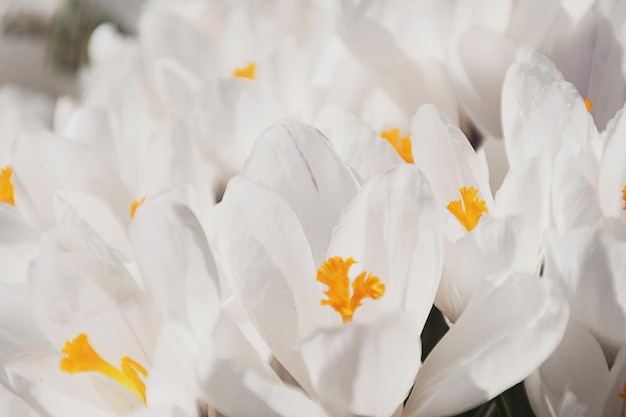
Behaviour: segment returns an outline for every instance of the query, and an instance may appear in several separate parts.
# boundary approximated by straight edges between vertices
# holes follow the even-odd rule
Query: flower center
[[[140,199],[132,202],[130,206],[129,214],[131,218],[134,218],[135,213],[138,207],[142,205],[145,202],[146,198],[147,197],[143,197]]]
[[[393,129],[386,130],[380,133],[381,138],[387,140],[394,148],[399,155],[408,163],[413,163],[414,161],[412,153],[412,144],[410,138],[410,134],[400,138],[400,130],[397,128],[391,128]]]
[[[242,78],[246,78],[254,81],[255,77],[256,65],[253,63],[249,63],[247,66],[236,68],[232,71],[232,75],[233,77]]]
[[[14,199],[14,188],[11,182],[12,170],[11,166],[8,166],[0,170],[0,202],[6,203],[15,206]]]
[[[593,110],[594,105],[593,101],[588,98],[584,98],[583,100],[587,111],[590,112]]]
[[[147,377],[147,372],[145,368],[129,357],[124,357],[120,359],[121,365],[121,370],[116,368],[102,358],[97,353],[89,343],[87,335],[83,333],[78,335],[73,341],[67,341],[61,350],[63,356],[60,362],[60,369],[65,372],[72,374],[84,372],[97,372],[115,380],[142,399],[146,404],[145,391],[145,385],[139,376]]]
[[[477,197],[478,190],[470,186],[469,188],[463,187],[459,190],[462,198],[459,200],[454,200],[449,203],[446,208],[453,214],[466,229],[469,232],[475,228],[483,213],[488,211],[485,201]]]
[[[350,279],[347,274],[352,265],[356,263],[352,257],[345,259],[336,256],[328,259],[317,271],[317,281],[318,281],[328,286],[328,290],[324,292],[328,299],[323,299],[320,304],[330,306],[342,316],[343,322],[345,324],[351,321],[357,308],[361,306],[361,301],[365,298],[378,299],[385,293],[385,286],[378,277],[372,275],[372,273],[362,272],[356,277],[352,283],[352,295],[350,295]]]
[[[626,186],[625,186],[622,191],[624,204],[623,210],[626,210]]]

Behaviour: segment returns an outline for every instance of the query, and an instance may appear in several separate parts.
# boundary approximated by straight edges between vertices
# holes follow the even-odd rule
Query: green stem
[[[496,402],[498,403],[498,409],[502,417],[514,417],[513,409],[511,405],[511,403],[508,397],[506,392],[496,398]]]

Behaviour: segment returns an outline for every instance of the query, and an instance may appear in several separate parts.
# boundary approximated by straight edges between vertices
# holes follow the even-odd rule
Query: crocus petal
[[[372,302],[365,302],[357,311],[354,318],[357,322],[367,322],[392,311],[412,311],[416,320],[416,324],[420,329],[426,321],[437,289],[443,261],[443,239],[440,231],[442,219],[425,176],[414,165],[402,164],[397,168],[370,181],[345,210],[335,231],[328,250],[328,258],[335,256],[346,258],[352,257],[358,264],[354,267],[356,275],[357,270],[366,271],[380,278],[385,285],[385,293],[381,298]]]
[[[0,259],[2,259],[2,268],[0,271],[0,282],[4,283],[19,282],[26,283],[28,264],[36,254],[37,243],[38,237],[34,230],[27,224],[19,214],[16,209],[8,205],[0,204],[0,229],[2,232],[0,235]]]
[[[41,134],[34,136],[24,136],[13,146],[13,169],[25,199],[33,205],[39,218],[29,223],[50,226],[54,224],[53,198],[55,190],[62,188],[80,189],[98,194],[112,205],[112,209],[118,213],[126,213],[128,209],[126,202],[131,200],[127,190],[120,180],[100,158],[96,153],[82,145],[58,138],[49,134]],[[20,206],[19,195],[16,189],[16,205]]]
[[[216,267],[201,225],[188,208],[158,198],[146,202],[139,207],[130,226],[131,241],[139,268],[142,273],[147,292],[152,296],[165,318],[174,319],[190,325],[198,337],[204,337],[212,328],[218,316],[219,306],[219,293]]]
[[[587,160],[586,154],[570,155],[566,152],[561,152],[553,163],[554,165],[553,180],[551,190],[551,202],[556,229],[560,231],[586,226],[594,226],[602,214],[599,204],[594,165]]]
[[[556,65],[561,68],[566,79],[574,84],[582,96],[591,100],[594,105],[591,112],[599,129],[603,131],[607,123],[622,106],[626,98],[626,84],[622,70],[622,46],[615,34],[609,20],[600,14],[596,13],[589,13],[584,20],[574,27],[571,33],[560,39],[551,55]]]
[[[26,293],[27,289],[25,285],[17,286],[9,286],[5,284],[0,284],[0,363],[6,363],[14,356],[20,352],[29,351],[54,352],[55,350],[44,336],[39,330],[31,312],[28,298]],[[8,381],[3,368],[0,372],[0,383],[7,385]]]
[[[127,215],[122,219],[113,210],[109,204],[97,195],[86,191],[62,189],[57,191],[54,201],[55,216],[58,225],[77,228],[94,232],[98,235],[109,245],[130,258],[131,250],[126,229]]]
[[[0,385],[0,414],[7,416],[34,417],[41,417],[41,415],[36,412],[23,400],[4,387]]]
[[[488,277],[496,273],[509,269],[521,272],[531,273],[537,270],[540,244],[540,231],[536,224],[522,217],[508,217],[503,219],[491,218],[475,229],[471,233],[455,242],[447,253],[442,278],[435,302],[437,306],[448,319],[454,322],[459,318],[472,298],[475,292]]]
[[[353,323],[346,326],[320,330],[302,345],[303,356],[307,364],[317,396],[334,416],[345,416],[364,415],[376,417],[388,417],[401,405],[410,389],[420,364],[421,347],[419,336],[421,329],[417,324],[413,315],[404,313],[395,313],[382,318],[376,322],[368,325]]]
[[[622,278],[626,272],[626,243],[620,241],[603,231],[584,228],[560,234],[548,233],[545,240],[545,274],[558,282],[570,302],[572,315],[591,329],[595,335],[620,345],[626,343],[626,283]]]
[[[610,217],[624,219],[626,213],[623,209],[625,204],[622,191],[626,185],[626,165],[623,160],[623,155],[626,154],[626,112],[623,108],[608,125],[605,134],[605,138],[606,144],[602,153],[598,176],[598,193],[602,210],[605,216]]]
[[[252,153],[245,167],[246,175],[274,189],[285,198],[298,217],[311,247],[315,265],[321,265],[325,260],[325,256],[332,230],[338,222],[341,212],[357,192],[357,183],[346,164],[340,158],[327,139],[313,127],[286,120],[274,125],[264,132],[257,140]]]
[[[146,380],[146,402],[149,407],[174,405],[180,408],[190,415],[194,415],[196,408],[195,402],[198,395],[198,389],[195,371],[195,360],[199,347],[198,340],[190,330],[180,323],[170,321],[162,325],[156,347],[153,362]]]
[[[291,416],[296,417],[327,417],[326,413],[314,402],[302,392],[281,382],[269,380],[249,369],[240,366],[236,363],[216,355],[208,346],[202,348],[203,354],[197,365],[203,398],[223,415],[235,417],[246,417],[252,415],[261,415],[271,417]]]
[[[618,353],[610,372],[610,377],[607,382],[606,390],[606,394],[603,398],[604,402],[604,407],[601,415],[604,417],[610,417],[622,415],[625,403],[623,399],[620,395],[624,392],[624,384],[626,384],[626,348],[622,347]]]
[[[437,201],[444,208],[450,201],[459,199],[459,188],[472,186],[480,190],[480,198],[486,201],[488,207],[492,207],[493,199],[489,185],[489,173],[485,158],[476,153],[462,131],[444,114],[432,105],[424,105],[418,111],[412,121],[411,135],[413,143],[413,153],[416,165],[423,171],[431,185]]]
[[[331,325],[331,310],[320,305],[316,294],[323,294],[321,285],[315,281],[316,271],[312,261],[309,247],[298,220],[283,198],[266,187],[240,175],[231,180],[216,215],[220,216],[220,230],[212,241],[220,270],[228,284],[234,287],[249,315],[261,335],[279,361],[288,369],[301,385],[306,386],[308,377],[300,356],[294,349],[303,337],[319,327]]]
[[[338,117],[333,129],[331,137],[345,161],[358,175],[360,181],[365,182],[382,173],[394,167],[404,163],[402,159],[389,143],[353,115],[346,113]]]
[[[79,333],[87,333],[93,346],[97,348],[102,357],[116,363],[121,357],[128,356],[145,365],[149,365],[156,336],[156,322],[151,304],[119,261],[101,241],[70,229],[56,228],[42,236],[41,254],[33,263],[29,273],[29,291],[33,313],[42,331],[59,350],[66,341],[74,339]]]
[[[404,417],[453,415],[487,401],[524,379],[544,361],[556,348],[562,339],[568,320],[568,307],[558,288],[550,282],[531,275],[508,273],[490,279],[476,294],[461,317],[427,357],[416,379],[414,388],[405,406]]]
[[[559,346],[546,362],[525,381],[526,388],[532,405],[539,415],[548,415],[548,410],[558,410],[562,405],[563,400],[569,392],[572,399],[568,401],[580,403],[593,411],[592,415],[599,415],[603,406],[609,371],[603,351],[599,343],[587,328],[572,318],[569,323],[563,339]]]
[[[469,116],[483,132],[498,137],[502,137],[502,130],[500,113],[501,91],[507,68],[513,62],[516,46],[510,39],[495,31],[490,30],[483,26],[477,26],[467,31],[459,41],[457,49],[450,54],[450,66],[459,98]]]
[[[86,373],[71,375],[62,372],[59,368],[59,355],[39,355],[29,354],[15,358],[6,364],[7,372],[10,376],[12,385],[16,392],[44,416],[59,417],[70,415],[77,415],[92,417],[112,417],[121,413],[125,413],[142,406],[141,400],[121,385],[97,375]]]
[[[521,160],[534,157],[548,150],[551,154],[561,147],[577,150],[587,145],[597,134],[594,122],[576,88],[571,84],[563,80],[563,76],[547,58],[533,51],[523,49],[518,52],[516,61],[509,69],[503,86],[502,99],[503,128],[509,162],[513,166]]]

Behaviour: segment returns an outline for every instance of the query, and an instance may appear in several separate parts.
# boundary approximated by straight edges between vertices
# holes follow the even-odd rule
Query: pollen
[[[380,136],[391,144],[399,155],[408,163],[413,163],[414,161],[412,151],[412,145],[410,135],[407,135],[403,137],[400,137],[400,131],[397,127],[380,132]]]
[[[469,232],[475,228],[479,221],[483,213],[488,211],[485,201],[478,198],[478,190],[473,187],[463,187],[459,190],[462,198],[459,200],[454,200],[449,203],[446,208],[453,214],[466,229]]]
[[[131,218],[134,218],[137,208],[143,204],[145,202],[146,198],[147,197],[144,197],[140,199],[132,202],[130,206],[129,214]]]
[[[385,286],[378,277],[372,275],[372,273],[362,272],[356,277],[352,283],[352,295],[350,295],[350,279],[348,275],[351,266],[356,263],[352,257],[345,259],[339,257],[331,257],[317,270],[317,281],[325,284],[329,289],[323,293],[329,298],[321,300],[321,305],[328,305],[341,315],[344,324],[351,322],[357,308],[361,306],[362,299],[369,298],[375,300],[383,296],[385,291]]]
[[[583,100],[587,111],[590,112],[593,110],[594,106],[594,105],[593,101],[588,98],[584,98]]]
[[[626,186],[625,186],[622,191],[622,196],[624,203],[623,211],[624,210],[626,210]]]
[[[256,79],[255,78],[256,66],[254,63],[249,63],[247,66],[236,68],[232,71],[232,75],[233,77],[242,78],[246,78],[252,80]]]
[[[96,372],[113,379],[138,396],[146,404],[145,391],[145,385],[139,374],[146,378],[148,373],[145,368],[129,357],[124,357],[120,359],[121,364],[120,369],[116,368],[101,357],[98,354],[89,343],[87,335],[83,333],[78,335],[73,341],[67,341],[61,350],[63,356],[60,362],[60,369],[67,373],[73,374],[87,372]]]
[[[14,188],[11,182],[12,172],[12,167],[8,166],[0,170],[0,202],[6,203],[15,206],[14,199]]]

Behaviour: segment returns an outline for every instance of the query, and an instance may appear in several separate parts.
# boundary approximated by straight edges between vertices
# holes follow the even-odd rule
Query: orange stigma
[[[478,198],[478,190],[470,186],[469,188],[463,187],[459,190],[462,198],[459,200],[454,200],[449,203],[446,208],[453,214],[466,229],[469,232],[475,228],[479,221],[483,213],[488,211],[485,201]]]
[[[256,79],[255,78],[256,66],[253,62],[244,67],[236,68],[232,71],[232,75],[233,77],[242,78],[246,78],[252,80]]]
[[[15,206],[14,197],[14,188],[11,182],[12,172],[12,167],[8,166],[0,170],[0,202],[6,203]]]
[[[624,210],[626,210],[626,186],[625,186],[622,191],[623,196],[622,196],[624,203],[623,211]]]
[[[321,300],[321,305],[326,305],[330,306],[341,315],[344,324],[351,322],[357,308],[361,306],[361,301],[365,298],[377,299],[384,295],[385,290],[385,286],[378,277],[374,276],[370,273],[362,272],[356,277],[352,283],[352,296],[350,296],[350,280],[348,273],[352,265],[357,263],[351,258],[344,259],[340,257],[331,257],[317,270],[317,281],[318,281],[328,286],[328,290],[323,293],[329,298]]]
[[[94,372],[99,373],[113,379],[138,396],[146,404],[145,391],[145,385],[139,375],[147,378],[147,372],[145,368],[129,357],[125,357],[121,358],[121,370],[116,368],[101,357],[98,354],[89,343],[87,335],[83,333],[78,335],[74,340],[66,342],[61,351],[63,355],[59,365],[61,370],[67,373],[73,374],[85,372]]]
[[[407,135],[403,137],[400,137],[400,130],[397,128],[391,128],[393,129],[386,130],[380,133],[381,138],[387,140],[394,148],[399,155],[408,163],[413,163],[414,161],[412,153],[412,145],[410,135]]]
[[[583,100],[587,111],[590,112],[593,110],[594,106],[594,105],[593,101],[588,98],[584,98]]]
[[[137,208],[143,204],[146,200],[146,197],[144,197],[140,199],[132,202],[130,207],[129,214],[131,218],[134,218]]]

